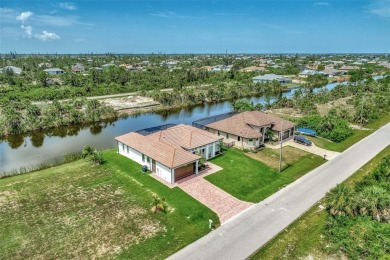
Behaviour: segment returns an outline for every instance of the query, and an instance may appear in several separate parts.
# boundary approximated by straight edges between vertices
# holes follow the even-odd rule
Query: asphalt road
[[[185,260],[196,259],[245,259],[270,240],[310,208],[318,201],[331,189],[345,180],[390,144],[390,123],[369,136],[357,143],[335,158],[322,165],[276,193],[245,211],[233,219],[210,233],[204,237],[196,241],[167,259],[181,259]]]

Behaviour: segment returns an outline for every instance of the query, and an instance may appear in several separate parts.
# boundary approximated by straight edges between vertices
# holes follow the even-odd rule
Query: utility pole
[[[362,102],[361,117],[361,127],[363,130],[363,114],[364,106],[365,98],[364,100],[365,96],[363,92]]]
[[[283,138],[283,123],[284,121],[282,120],[280,135],[280,151],[279,166],[279,173],[281,172],[282,166],[282,147],[283,141],[282,136]]]

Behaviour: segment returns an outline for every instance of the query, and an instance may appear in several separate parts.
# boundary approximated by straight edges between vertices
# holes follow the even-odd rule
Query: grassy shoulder
[[[324,202],[320,201],[282,232],[274,238],[251,257],[251,259],[281,259],[279,258],[293,259],[309,257],[316,259],[324,259],[339,258],[328,254],[325,250],[327,241],[326,240],[324,234],[326,227],[326,222],[328,214],[326,210],[322,210],[318,207]],[[387,147],[344,182],[349,186],[353,186],[365,176],[371,173],[380,163],[384,157],[390,154],[390,147]]]
[[[98,257],[102,258],[153,259],[166,257],[208,233],[208,220],[211,219],[218,224],[218,218],[216,214],[178,188],[171,189],[142,172],[139,165],[111,150],[103,152],[107,163],[101,166],[93,166],[88,162],[81,160],[29,174],[0,179],[0,259],[42,258],[87,258]],[[153,214],[150,209],[154,196],[167,199],[168,212]]]
[[[308,136],[307,139],[308,138],[315,143],[318,147],[323,148],[328,150],[341,152],[345,150],[354,144],[358,142],[372,133],[376,130],[390,122],[390,114],[388,114],[374,121],[366,126],[365,127],[372,130],[354,130],[354,134],[343,141],[338,143],[330,141],[326,139],[318,137],[312,137]]]
[[[224,169],[205,178],[215,185],[241,200],[252,202],[259,202],[277,191],[281,188],[297,179],[311,170],[324,163],[323,158],[315,155],[308,154],[300,157],[298,161],[284,169],[280,174],[277,170],[259,161],[249,157],[242,151],[235,148],[227,150],[225,154],[212,160],[212,162],[222,167]]]

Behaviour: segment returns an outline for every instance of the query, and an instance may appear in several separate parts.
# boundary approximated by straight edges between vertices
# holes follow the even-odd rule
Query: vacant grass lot
[[[279,164],[280,150],[278,149],[265,148],[265,149],[255,152],[251,153],[247,153],[246,155],[256,160],[258,160],[275,169],[279,169]],[[309,154],[309,153],[299,149],[289,146],[285,146],[287,147],[283,147],[282,158],[282,169],[286,169],[285,168],[290,166],[296,162],[300,160],[300,158],[304,156]]]
[[[320,201],[292,224],[263,247],[255,254],[250,259],[279,259],[283,258],[288,259],[339,259],[342,257],[338,256],[328,255],[326,251],[326,242],[323,233],[326,230],[327,210],[320,210],[319,205],[321,205],[322,201]],[[347,185],[352,186],[379,165],[381,159],[390,154],[390,147],[387,147],[380,153],[345,181]]]
[[[323,157],[309,154],[301,157],[296,163],[279,173],[274,169],[259,161],[248,157],[244,152],[238,149],[233,148],[228,150],[225,154],[210,161],[220,166],[224,169],[205,178],[209,181],[237,198],[241,200],[252,202],[259,202],[277,191],[281,188],[297,179],[311,170],[324,163]]]
[[[88,162],[81,160],[71,163],[28,174],[7,178],[0,180],[0,259],[66,259],[73,258],[86,259],[95,258],[158,259],[166,257],[208,233],[208,220],[211,219],[218,224],[218,216],[178,188],[170,189],[146,174],[142,173],[139,165],[113,151],[104,152],[107,163],[102,166],[93,166]],[[153,196],[165,198],[169,207],[167,213],[153,214],[150,209]]]

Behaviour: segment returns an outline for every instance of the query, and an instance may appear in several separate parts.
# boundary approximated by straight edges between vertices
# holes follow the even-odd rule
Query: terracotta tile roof
[[[183,149],[191,149],[211,143],[215,142],[223,138],[221,138],[203,130],[190,126],[182,125],[178,125],[146,136],[133,132],[114,138],[120,142],[169,167],[169,168],[173,168],[193,162],[200,158],[199,156],[185,150]]]
[[[287,130],[294,127],[296,124],[293,123],[293,122],[283,119],[280,118],[275,116],[269,115],[270,117],[274,117],[275,119],[273,125],[271,129],[277,131],[281,131],[282,129],[282,120],[283,122],[283,130]]]
[[[222,120],[207,125],[205,126],[211,128],[215,129],[232,134],[246,138],[261,138],[262,134],[251,127],[246,123],[244,118],[243,113],[241,113]]]
[[[150,138],[154,138],[154,140],[158,140],[177,147],[181,147],[188,150],[192,149],[212,143],[224,138],[215,135],[208,132],[195,127],[181,124],[173,127],[171,127],[165,130],[156,132],[150,135]]]
[[[272,125],[270,129],[277,131],[281,131],[282,120],[283,122],[283,130],[289,129],[295,126],[295,124],[287,120],[282,119],[278,117],[271,115],[258,111],[250,111],[246,112],[243,112],[228,118],[206,125],[206,127],[216,129],[225,132],[240,136],[246,138],[259,138],[263,135],[248,125],[259,126]]]
[[[169,167],[169,168],[173,168],[193,162],[201,157],[186,151],[181,148],[176,147],[162,142],[156,141],[152,139],[137,133],[132,132],[115,138],[118,141],[136,150],[157,161]]]

